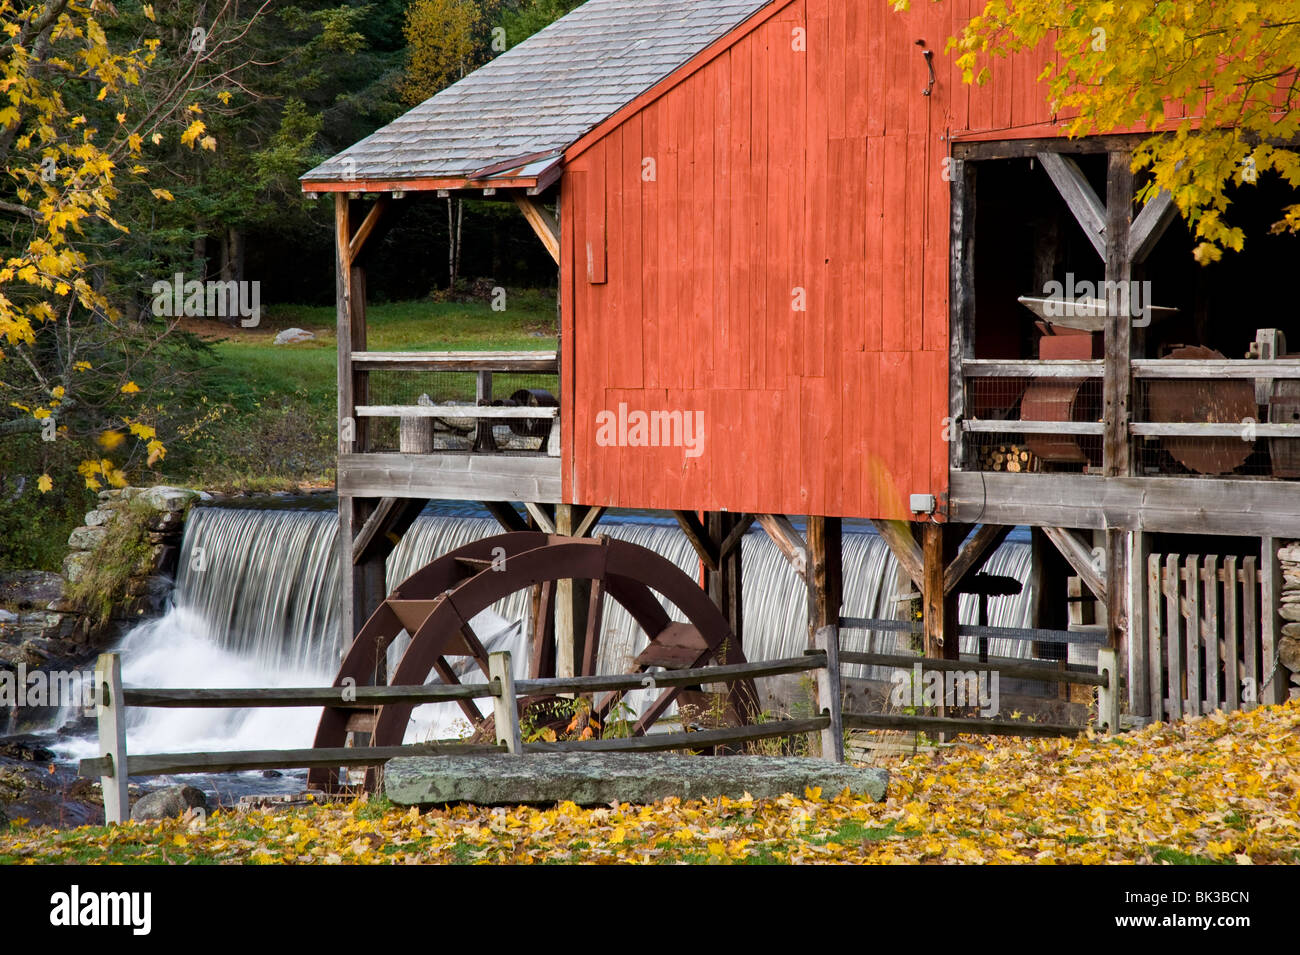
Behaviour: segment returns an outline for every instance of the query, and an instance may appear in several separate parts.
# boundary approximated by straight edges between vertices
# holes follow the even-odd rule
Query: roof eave
[[[539,195],[559,179],[563,171],[563,160],[558,156],[550,156],[544,161],[512,166],[508,169],[495,169],[490,166],[467,175],[400,179],[301,180],[302,192],[309,194],[348,193],[389,193],[455,191],[474,191],[504,189],[523,189],[530,195]]]

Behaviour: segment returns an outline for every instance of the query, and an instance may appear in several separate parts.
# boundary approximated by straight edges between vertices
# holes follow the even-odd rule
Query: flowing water
[[[335,510],[215,506],[192,509],[186,527],[172,607],[164,616],[135,628],[120,644],[125,684],[151,687],[234,687],[330,685],[344,647],[339,631],[339,587],[335,564],[337,521]],[[319,710],[133,710],[128,723],[128,750],[149,753],[309,747]],[[801,581],[766,535],[756,527],[743,539],[744,651],[751,660],[799,655],[806,644],[806,597]],[[843,544],[845,616],[895,618],[900,596],[898,567],[884,542],[866,527],[846,525]],[[484,515],[427,512],[417,520],[388,561],[389,589],[432,560],[475,539],[499,533],[499,524]],[[700,565],[689,543],[673,521],[631,515],[605,519],[599,531],[653,549],[696,578]],[[996,626],[1029,626],[1032,603],[1029,546],[1009,540],[990,558],[985,571],[1015,577],[1025,585],[1021,595],[989,600],[989,623]],[[474,620],[473,626],[489,649],[511,649],[519,677],[525,676],[528,593],[523,590]],[[624,672],[647,639],[623,608],[610,601],[606,608],[601,648],[600,672]],[[417,708],[407,740],[455,737],[467,725],[454,703]],[[844,649],[890,652],[898,645],[898,633],[844,630]],[[1024,656],[1028,644],[994,639],[989,651],[996,656]],[[66,757],[94,754],[93,740],[63,741]],[[976,597],[962,597],[961,622],[976,623]],[[297,788],[300,774],[287,774],[283,780],[243,788]],[[628,698],[634,712],[647,703],[649,692]],[[867,676],[862,667],[849,667],[846,676]],[[963,638],[962,651],[974,651],[973,638]],[[405,647],[400,640],[392,649],[392,663]]]

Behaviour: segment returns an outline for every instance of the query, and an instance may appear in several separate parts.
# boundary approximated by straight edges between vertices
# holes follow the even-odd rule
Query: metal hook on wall
[[[925,96],[930,96],[936,83],[936,76],[933,65],[933,51],[926,49],[926,42],[922,39],[917,39],[914,44],[923,48],[923,54],[929,73],[929,78],[927,86],[921,93]]]

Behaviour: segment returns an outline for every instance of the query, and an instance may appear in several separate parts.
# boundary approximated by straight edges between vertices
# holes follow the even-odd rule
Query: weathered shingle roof
[[[464,177],[491,164],[532,154],[562,150],[773,0],[590,0],[569,14],[303,176],[308,183]]]

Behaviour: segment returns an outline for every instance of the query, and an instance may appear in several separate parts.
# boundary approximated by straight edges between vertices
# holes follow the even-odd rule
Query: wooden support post
[[[974,278],[976,173],[977,164],[953,159],[950,204],[951,211],[950,234],[950,305],[949,412],[951,416],[945,435],[949,440],[949,466],[956,471],[965,466],[964,436],[959,423],[966,411],[963,362],[974,355],[975,282]]]
[[[922,525],[923,577],[923,616],[926,657],[957,659],[959,655],[957,632],[957,592],[947,593],[944,586],[944,579],[951,539],[947,525],[932,522]]]
[[[99,655],[95,669],[96,707],[100,752],[112,761],[110,774],[100,777],[106,824],[123,823],[129,818],[128,769],[126,742],[126,715],[123,703],[120,656],[114,652]]]
[[[807,584],[808,590],[809,643],[820,628],[838,624],[842,602],[842,522],[840,518],[809,516],[807,526],[807,541],[809,568]]]
[[[1286,701],[1289,692],[1288,672],[1279,661],[1279,646],[1282,622],[1280,616],[1282,589],[1282,573],[1278,554],[1281,544],[1279,539],[1265,536],[1261,541],[1260,579],[1261,591],[1260,623],[1261,641],[1261,665],[1258,701],[1261,705],[1277,704]]]
[[[818,702],[823,714],[829,717],[830,723],[821,733],[821,755],[823,759],[841,763],[845,762],[842,710],[842,685],[839,658],[839,628],[836,623],[817,628],[814,635],[814,647],[826,654],[826,667],[816,670]]]
[[[739,649],[744,649],[743,569],[743,556],[739,538],[729,550],[724,547],[726,541],[731,540],[737,528],[748,525],[752,518],[748,520],[742,515],[725,512],[715,512],[707,515],[704,524],[710,551],[718,554],[718,570],[711,570],[705,565],[704,584],[709,596],[722,612],[731,628]]]
[[[495,730],[497,741],[506,745],[508,753],[520,756],[523,752],[523,747],[511,657],[508,651],[489,653],[489,679],[498,686],[493,701]]]
[[[1130,625],[1128,576],[1129,554],[1129,532],[1109,528],[1106,532],[1106,575],[1107,645],[1124,654],[1128,654]]]
[[[1132,551],[1128,568],[1130,608],[1126,659],[1128,674],[1128,703],[1130,715],[1150,717],[1150,696],[1149,625],[1148,616],[1150,611],[1148,585],[1151,535],[1140,530],[1132,533]]]
[[[1120,733],[1120,669],[1118,653],[1114,648],[1102,648],[1098,650],[1097,672],[1107,678],[1107,684],[1098,688],[1098,708],[1097,731],[1114,735]]]
[[[1105,277],[1108,290],[1117,290],[1119,295],[1108,294],[1107,299],[1112,305],[1106,318],[1103,396],[1103,468],[1106,477],[1127,477],[1133,473],[1130,433],[1132,373],[1132,303],[1129,297],[1132,263],[1130,244],[1133,203],[1135,192],[1131,153],[1125,149],[1109,153],[1108,163],[1105,238]],[[1128,542],[1125,531],[1108,528],[1106,541],[1108,586],[1106,597],[1108,645],[1119,650],[1128,642],[1129,613],[1127,580]]]
[[[556,674],[560,677],[576,676],[583,657],[587,616],[591,595],[590,582],[562,579],[556,582]],[[555,510],[555,533],[559,536],[577,536],[575,532],[582,521],[585,511],[580,505],[557,504]]]
[[[368,372],[354,367],[352,353],[367,350],[365,269],[359,260],[364,246],[379,224],[388,203],[378,203],[357,226],[353,205],[345,193],[335,195],[337,340],[338,449],[340,454],[368,451],[368,436],[365,422],[354,415],[357,405],[368,403]],[[340,495],[338,504],[340,520],[337,550],[341,590],[341,631],[346,647],[386,596],[385,554],[363,546],[361,560],[356,560],[356,542],[367,522],[379,508],[379,500]],[[376,660],[376,673],[381,677],[386,669],[382,657]]]

